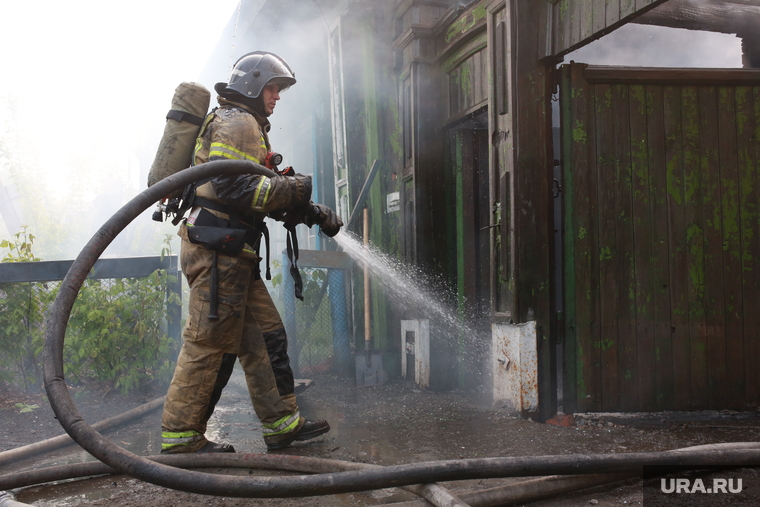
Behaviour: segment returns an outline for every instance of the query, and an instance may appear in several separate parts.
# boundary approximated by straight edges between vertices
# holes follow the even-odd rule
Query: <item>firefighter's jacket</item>
[[[244,223],[258,229],[268,214],[275,211],[291,209],[308,203],[311,195],[311,177],[301,175],[268,177],[254,174],[216,176],[196,189],[196,195],[227,205],[238,211]],[[245,105],[219,97],[220,106],[207,116],[197,141],[193,157],[194,165],[216,160],[249,160],[262,165],[270,148],[268,136],[270,125],[267,119]],[[259,259],[254,250],[256,245],[247,245],[240,256]],[[215,210],[208,210],[217,217],[227,219],[228,215]],[[197,209],[193,209],[188,219],[188,225],[192,226]],[[181,227],[179,234],[183,239],[187,239],[187,231]]]

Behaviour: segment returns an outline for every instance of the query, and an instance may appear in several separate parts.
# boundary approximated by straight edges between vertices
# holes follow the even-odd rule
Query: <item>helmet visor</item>
[[[283,78],[277,77],[279,78],[274,78],[267,83],[267,85],[278,85],[278,93],[282,93],[289,89],[293,82],[293,79],[289,78]]]

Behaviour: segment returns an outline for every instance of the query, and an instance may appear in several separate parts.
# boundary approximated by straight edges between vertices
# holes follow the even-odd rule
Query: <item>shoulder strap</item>
[[[198,126],[202,126],[204,122],[204,118],[195,115],[188,112],[172,109],[168,111],[166,118],[167,120],[171,119],[180,122],[187,122]]]
[[[175,216],[171,223],[176,226],[184,218],[184,214],[192,207],[195,196],[195,192],[198,187],[213,179],[209,177],[190,184],[184,188],[180,201],[176,206]],[[218,107],[214,107],[204,118],[200,119],[202,123],[195,125],[200,125],[201,129],[196,137],[196,146],[197,144],[197,139],[204,135],[209,124],[213,118]],[[195,165],[194,160],[195,150],[191,159],[191,166]],[[174,112],[182,112],[174,110],[170,110],[167,119]],[[194,115],[189,115],[195,118],[200,118]],[[186,119],[184,121],[190,121]]]

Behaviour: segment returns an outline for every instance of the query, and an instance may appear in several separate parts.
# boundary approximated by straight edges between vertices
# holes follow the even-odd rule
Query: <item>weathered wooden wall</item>
[[[551,12],[551,30],[549,35],[550,39],[546,45],[546,56],[564,54],[580,46],[613,30],[639,14],[665,1],[666,0],[554,0]]]
[[[513,0],[512,5],[512,25],[514,46],[510,49],[514,61],[514,75],[511,93],[513,108],[513,162],[514,166],[512,211],[514,215],[514,263],[516,302],[515,322],[536,321],[538,338],[539,401],[542,420],[556,414],[556,343],[551,324],[554,316],[553,249],[554,244],[552,223],[553,209],[552,188],[553,176],[551,142],[551,95],[553,67],[541,61],[546,32],[547,9],[550,3],[532,0]]]
[[[760,196],[760,72],[752,71],[595,68],[575,63],[562,67],[563,157],[565,228],[566,376],[565,411],[641,411],[757,408],[760,397]]]
[[[372,244],[385,251],[395,255],[399,254],[401,226],[399,212],[389,212],[387,208],[387,194],[400,191],[401,160],[399,110],[392,71],[395,60],[392,44],[393,20],[386,6],[369,3],[357,4],[346,10],[331,31],[330,50],[333,127],[336,197],[345,216],[350,216],[355,210],[358,197],[375,160],[379,160],[379,169],[370,188],[369,196],[364,204],[369,210],[369,237]],[[395,314],[387,296],[377,283],[371,287],[371,332],[374,348],[384,351],[395,351],[399,346],[399,316]],[[354,315],[361,316],[364,310],[363,290],[359,287],[354,287]],[[357,317],[355,337],[357,349],[361,347],[364,334],[364,320]],[[397,374],[398,356],[390,353],[387,358],[389,373]],[[362,236],[361,208],[357,217],[349,231]]]
[[[513,204],[515,200],[513,192],[514,187],[513,116],[513,86],[512,15],[511,4],[505,2],[495,8],[489,24],[489,47],[493,60],[490,73],[491,85],[489,89],[489,137],[491,141],[490,156],[492,180],[491,185],[491,200],[499,205],[495,210],[491,264],[492,278],[492,300],[494,317],[508,322],[516,313],[515,301],[514,222]]]
[[[488,54],[485,48],[486,42],[486,34],[484,31],[481,36],[474,39],[466,49],[470,50],[470,45],[478,48],[468,57],[448,72],[448,87],[449,91],[448,110],[448,117],[461,115],[476,107],[484,105],[488,97]]]

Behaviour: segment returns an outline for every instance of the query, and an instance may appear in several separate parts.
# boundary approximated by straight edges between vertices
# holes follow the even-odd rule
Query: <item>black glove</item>
[[[291,200],[288,207],[292,209],[303,208],[307,208],[310,203],[312,188],[312,177],[300,174],[296,174],[292,176],[286,176],[291,194]]]
[[[304,222],[309,227],[314,224],[318,225],[323,233],[330,237],[334,237],[339,232],[341,227],[344,225],[342,221],[333,210],[324,205],[316,203],[311,203],[311,207],[306,214]]]
[[[306,224],[311,226],[306,216],[310,209],[302,207],[303,208],[292,209],[279,211],[277,214],[270,213],[270,217],[283,222],[286,229],[291,229],[300,224]]]

